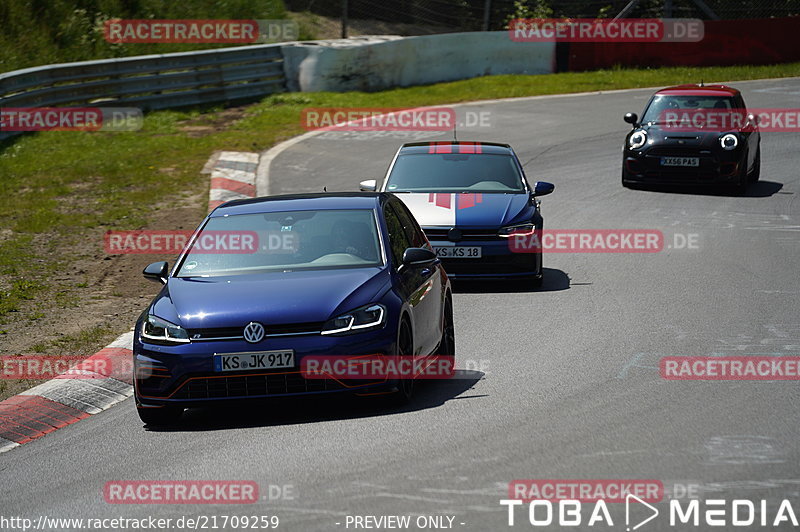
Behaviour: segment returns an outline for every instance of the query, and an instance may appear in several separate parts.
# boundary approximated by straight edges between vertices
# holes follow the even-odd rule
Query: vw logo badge
[[[243,335],[245,340],[249,343],[255,343],[260,342],[264,338],[265,334],[265,330],[263,325],[257,322],[250,322],[245,326]]]
[[[458,242],[462,240],[462,233],[460,229],[456,228],[451,228],[448,232],[448,239],[453,242]]]

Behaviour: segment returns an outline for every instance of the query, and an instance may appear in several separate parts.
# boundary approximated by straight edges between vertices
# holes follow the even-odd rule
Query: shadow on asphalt
[[[535,292],[545,292],[566,290],[570,288],[570,278],[566,273],[559,269],[543,268],[543,285],[539,288],[534,287],[532,281],[528,280],[488,281],[461,281],[453,280],[452,284],[454,293],[502,293]]]
[[[769,197],[779,192],[783,187],[783,183],[768,181],[757,181],[759,182],[749,184],[746,192],[743,196],[739,196],[726,187],[697,186],[667,185],[653,185],[639,186],[638,189],[644,191],[650,191],[666,193],[698,195],[730,197],[751,197],[758,198]]]
[[[226,406],[187,409],[179,422],[171,426],[145,426],[146,430],[156,432],[182,432],[222,430],[237,428],[279,426],[382,416],[418,411],[438,407],[453,399],[471,399],[485,397],[485,395],[461,395],[470,390],[484,375],[482,371],[456,370],[453,378],[439,381],[416,380],[414,394],[410,403],[400,407],[389,405],[383,396],[362,397],[323,395],[241,402]]]

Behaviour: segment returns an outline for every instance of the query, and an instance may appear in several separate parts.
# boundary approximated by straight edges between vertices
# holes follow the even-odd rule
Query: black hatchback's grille
[[[176,399],[198,399],[250,397],[340,390],[344,387],[333,379],[305,379],[301,373],[279,373],[275,374],[244,375],[221,377],[192,378],[183,384],[172,397]]]
[[[677,147],[658,147],[652,148],[646,152],[647,156],[697,157],[709,157],[712,155],[710,150],[706,149],[701,149],[698,147]]]
[[[306,323],[285,324],[277,325],[264,324],[266,337],[271,337],[291,335],[308,335],[317,334],[322,330],[323,322],[310,322]],[[188,329],[189,338],[194,341],[208,341],[230,339],[242,339],[244,326],[240,327]]]

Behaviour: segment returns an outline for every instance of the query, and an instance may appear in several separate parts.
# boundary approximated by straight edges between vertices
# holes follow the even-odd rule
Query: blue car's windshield
[[[390,192],[440,192],[507,193],[524,192],[522,180],[515,160],[512,156],[501,154],[401,154],[397,159],[388,178],[386,190]]]
[[[378,266],[383,263],[375,217],[372,210],[346,210],[290,211],[239,215],[211,218],[195,240],[176,273],[176,277],[207,277],[265,272]]]

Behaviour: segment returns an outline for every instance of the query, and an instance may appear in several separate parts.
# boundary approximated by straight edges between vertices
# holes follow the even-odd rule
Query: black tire
[[[413,396],[414,379],[411,375],[398,379],[397,390],[388,396],[389,403],[393,406],[402,406],[408,404]],[[397,350],[397,356],[413,356],[413,338],[411,328],[406,319],[401,322],[398,335]]]
[[[543,284],[544,277],[543,260],[543,252],[538,252],[535,257],[540,275],[538,278],[533,278],[530,285],[534,288],[541,288]]]
[[[438,354],[444,357],[455,357],[455,335],[452,300],[449,296],[445,299],[444,318],[444,325]]]
[[[760,177],[761,162],[760,147],[759,143],[756,154],[755,158],[753,171],[749,174],[749,182],[753,183],[758,181]]]
[[[439,378],[429,378],[429,381],[440,382],[449,380],[455,370],[455,335],[452,300],[449,294],[445,301],[443,312],[443,327],[441,339],[437,350],[432,358],[436,360],[437,367],[437,371],[443,371],[449,368],[452,372],[448,371],[447,374],[439,375],[435,376]]]
[[[732,186],[732,190],[735,195],[740,196],[745,194],[747,190],[748,182],[747,163],[749,154],[745,153],[740,168],[737,182]]]
[[[159,426],[171,425],[178,422],[183,413],[183,408],[164,406],[166,407],[152,408],[137,407],[137,411],[141,421],[148,425]]]

